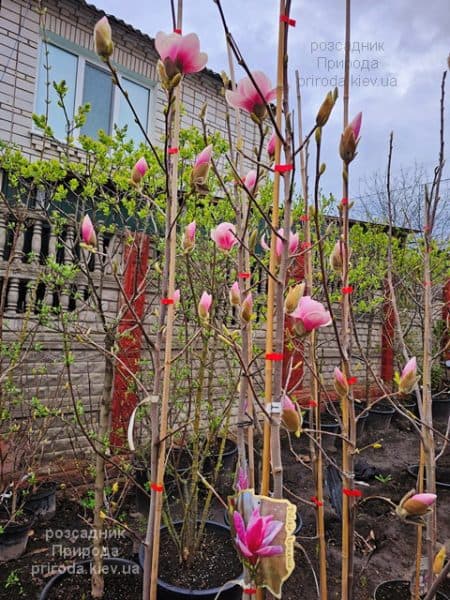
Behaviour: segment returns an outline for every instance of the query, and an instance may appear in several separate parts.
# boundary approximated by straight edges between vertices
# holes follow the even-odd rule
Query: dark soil
[[[411,600],[411,593],[410,586],[408,582],[400,581],[393,581],[391,582],[386,582],[382,587],[377,589],[375,600]],[[444,600],[444,596],[439,593],[436,596],[436,600]]]
[[[105,575],[105,587],[104,600],[122,600],[130,598],[140,598],[142,591],[142,575],[139,567],[136,563],[134,567],[130,565],[104,565]],[[89,567],[79,565],[76,574],[60,579],[48,595],[49,600],[60,600],[75,599],[92,600],[90,588],[90,572]],[[116,567],[115,572],[111,571]]]
[[[165,583],[189,589],[204,590],[222,586],[227,581],[238,578],[243,571],[237,555],[228,530],[208,529],[200,548],[189,568],[181,568],[180,563],[173,558],[178,554],[175,544],[166,532],[161,535],[160,568],[159,576]]]

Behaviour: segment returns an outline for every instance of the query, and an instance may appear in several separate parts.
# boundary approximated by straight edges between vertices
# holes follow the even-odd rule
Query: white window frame
[[[77,67],[74,111],[83,104],[84,78],[86,62],[110,75],[109,69],[100,61],[95,53],[51,32],[41,32],[37,57],[36,76],[34,100],[34,113],[37,113],[37,102],[39,79],[41,72],[40,67],[42,48],[46,43],[57,47],[61,50],[78,56]],[[156,82],[130,70],[123,66],[114,63],[120,79],[124,78],[148,90],[149,96],[146,134],[153,143],[155,116],[155,102],[157,87]],[[119,115],[120,98],[122,94],[117,86],[112,85],[112,106],[109,136],[113,133],[113,126]],[[80,128],[76,128],[73,133],[74,142],[77,143],[80,135]],[[40,132],[33,122],[32,130],[35,134]]]

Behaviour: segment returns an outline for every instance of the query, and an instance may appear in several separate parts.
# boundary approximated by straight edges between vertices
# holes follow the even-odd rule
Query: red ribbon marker
[[[317,407],[318,405],[319,404],[315,401],[311,400],[307,402],[304,406],[309,407]]]
[[[293,170],[293,164],[278,164],[274,166],[274,171],[280,173],[284,173]]]
[[[170,147],[172,148],[168,148],[168,154],[170,155],[174,155],[178,153],[179,151],[178,147]]]
[[[243,591],[244,594],[252,595],[256,595],[257,591],[256,588],[244,588]]]
[[[296,25],[296,20],[288,17],[287,15],[281,15],[280,18],[280,22],[284,22],[293,27],[297,26]]]
[[[424,284],[425,287],[430,287],[432,286],[432,282],[430,281],[425,281]]]
[[[250,277],[250,273],[244,272],[240,272],[239,274],[238,272],[238,277],[242,279],[249,279]]]
[[[358,380],[357,377],[352,376],[354,377],[349,377],[347,380],[348,385],[352,385],[356,384]]]
[[[278,361],[282,361],[284,357],[285,356],[281,353],[271,352],[273,353],[268,353],[265,355],[265,359],[267,360]]]
[[[181,35],[182,33],[182,29],[178,28],[176,28],[172,31],[175,33]]]
[[[164,488],[163,485],[155,483],[152,482],[150,486],[153,491],[161,493],[161,491],[162,493]]]
[[[429,225],[425,225],[423,229],[424,232],[427,233],[431,231],[431,227]]]
[[[299,220],[303,222],[305,222],[309,221],[309,216],[307,215],[301,215]]]
[[[165,305],[169,305],[174,304],[174,300],[171,298],[162,298],[161,300],[161,304]]]
[[[319,507],[323,506],[323,502],[318,500],[316,496],[313,496],[309,499],[318,507]]]
[[[341,202],[342,206],[347,206],[349,203],[348,198],[342,198]]]
[[[310,249],[312,247],[312,243],[310,242],[301,242],[301,249]]]
[[[353,287],[351,286],[347,286],[349,287],[343,287],[342,289],[342,293],[345,294],[351,294],[353,291]]]
[[[354,489],[354,490],[346,488],[342,488],[344,489],[342,490],[345,495],[349,497],[362,497],[363,493],[359,490]]]

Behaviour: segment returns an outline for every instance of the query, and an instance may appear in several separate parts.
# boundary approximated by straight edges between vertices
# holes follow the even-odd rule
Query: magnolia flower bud
[[[236,281],[231,287],[229,292],[229,296],[230,304],[233,306],[240,306],[241,302],[241,297],[239,287],[239,283]]]
[[[327,122],[331,113],[335,103],[333,94],[330,90],[326,96],[317,114],[316,119],[316,125],[319,127],[323,127]]]
[[[284,394],[281,401],[281,405],[282,409],[281,418],[284,425],[289,432],[295,433],[298,438],[300,435],[302,424],[302,418],[295,406],[288,396]]]
[[[417,373],[417,367],[416,358],[412,357],[407,363],[404,368],[400,377],[399,384],[399,393],[406,395],[412,392],[418,380]]]
[[[349,390],[349,386],[346,378],[343,372],[337,367],[335,367],[334,372],[334,387],[336,392],[340,398],[347,397]]]
[[[212,296],[205,291],[204,291],[200,299],[198,306],[198,311],[199,317],[203,320],[207,320],[209,317],[209,313],[212,302]]]
[[[112,33],[110,25],[106,15],[97,22],[94,28],[94,42],[95,52],[105,61],[110,58],[113,52],[114,46],[112,39]]]
[[[421,517],[431,510],[430,506],[435,503],[437,496],[432,493],[418,493],[417,495],[413,489],[403,497],[396,509],[396,512],[399,517],[404,519],[410,517]]]
[[[340,156],[345,163],[348,164],[355,158],[357,146],[359,141],[359,134],[362,118],[362,113],[359,113],[347,127],[342,134],[339,149]]]
[[[293,312],[297,307],[301,297],[303,296],[305,289],[305,283],[303,282],[300,284],[298,284],[290,288],[289,289],[285,299],[284,308],[286,313],[289,314]]]
[[[194,221],[189,224],[186,227],[182,237],[182,247],[185,254],[189,253],[195,246],[196,222]]]
[[[247,323],[251,321],[252,316],[253,312],[253,300],[251,292],[249,292],[242,302],[241,313],[241,317],[243,321]]]
[[[137,186],[140,184],[148,169],[148,166],[145,158],[141,157],[135,164],[132,169],[131,174],[131,183]]]

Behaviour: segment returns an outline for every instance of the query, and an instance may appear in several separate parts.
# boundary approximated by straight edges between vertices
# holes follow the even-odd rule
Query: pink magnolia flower
[[[216,244],[219,249],[225,251],[229,251],[239,242],[235,236],[235,232],[236,232],[234,224],[224,222],[219,224],[215,229],[211,230],[211,238]]]
[[[161,31],[156,34],[155,41],[155,47],[162,61],[163,61],[167,76],[170,79],[179,73],[182,75],[201,71],[206,65],[208,58],[207,54],[200,51],[200,44],[198,36],[194,33],[183,35],[175,33],[167,34]]]
[[[399,383],[399,389],[400,393],[404,394],[408,394],[412,392],[417,382],[417,362],[415,357],[412,357],[406,364],[401,373]]]
[[[263,72],[259,71],[253,71],[252,76],[259,89],[259,92],[248,76],[239,81],[236,91],[226,90],[226,99],[229,105],[237,109],[242,109],[256,116],[257,118],[262,119],[266,116],[266,104],[270,102],[276,98],[276,88],[272,88],[271,82]]]
[[[242,320],[248,323],[251,320],[253,308],[253,299],[252,294],[253,293],[249,292],[244,299],[242,303],[241,312],[241,316]]]
[[[180,300],[180,290],[178,289],[176,289],[173,294],[173,299],[175,307],[179,302]]]
[[[89,215],[86,214],[83,219],[81,227],[81,238],[83,244],[90,247],[95,248],[97,244],[97,240],[95,230]]]
[[[257,181],[257,174],[256,170],[250,170],[247,174],[243,181],[245,187],[251,192],[253,192],[255,188]]]
[[[268,557],[278,555],[283,553],[283,547],[280,545],[270,545],[276,536],[282,529],[284,525],[281,521],[274,520],[272,515],[265,516],[261,516],[258,508],[255,508],[246,527],[244,520],[238,511],[233,512],[233,523],[236,534],[235,541],[237,547],[244,559],[254,564],[262,557]]]
[[[231,287],[229,292],[229,296],[230,302],[232,306],[239,306],[241,303],[241,297],[240,293],[239,284],[236,280]]]
[[[349,125],[353,132],[354,137],[356,141],[358,140],[362,122],[362,112],[359,112],[354,118]]]
[[[183,234],[182,239],[182,247],[185,253],[189,252],[194,248],[195,244],[196,226],[196,222],[194,221],[187,225]]]
[[[212,302],[212,295],[208,294],[205,290],[200,299],[198,306],[198,313],[201,319],[206,319],[209,317],[209,313]]]
[[[112,33],[110,25],[106,15],[98,21],[94,27],[94,44],[95,52],[105,61],[112,55],[113,51],[114,45],[112,41]]]
[[[309,296],[304,296],[300,298],[298,306],[289,316],[294,319],[294,329],[298,335],[304,335],[315,329],[329,325],[332,321],[330,314],[320,302],[314,300]]]
[[[298,233],[292,233],[290,230],[288,241],[288,251],[290,256],[294,254],[297,251],[299,242],[299,237]],[[283,247],[283,242],[278,236],[276,239],[275,249],[277,261],[279,261],[281,258]],[[265,241],[265,235],[263,235],[260,243],[262,248],[267,251],[271,249],[270,248]],[[277,232],[279,236],[284,237],[284,229],[280,228]]]
[[[334,372],[334,387],[339,397],[346,397],[349,391],[349,386],[346,378],[343,372],[337,367],[335,367]]]
[[[267,153],[270,159],[273,160],[275,155],[276,136],[275,132],[272,132],[271,136],[267,145]]]
[[[145,175],[148,169],[148,165],[146,161],[145,157],[141,157],[135,164],[132,168],[131,177],[132,182],[136,185],[140,184],[141,180]]]

